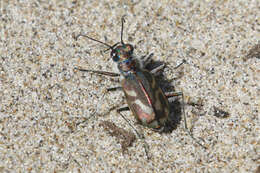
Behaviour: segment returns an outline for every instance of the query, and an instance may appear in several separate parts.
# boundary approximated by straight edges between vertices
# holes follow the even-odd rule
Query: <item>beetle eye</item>
[[[111,56],[114,62],[116,62],[121,58],[117,55],[116,51],[113,50],[111,53]]]
[[[114,62],[116,62],[120,59],[119,56],[115,55],[117,56],[113,56],[112,58]]]

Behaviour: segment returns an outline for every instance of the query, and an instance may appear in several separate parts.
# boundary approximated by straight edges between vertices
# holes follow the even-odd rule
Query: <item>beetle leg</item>
[[[162,64],[160,65],[149,72],[156,76],[158,76],[160,73],[159,72],[164,69],[165,65],[166,64]]]
[[[85,118],[84,119],[83,121],[76,123],[76,127],[77,126],[81,124],[85,124],[88,120],[96,115],[97,110],[95,110],[94,113],[92,113],[89,117]]]
[[[147,159],[151,159],[150,158],[148,154],[148,149],[149,149],[148,145],[145,140],[144,135],[139,133],[136,129],[125,116],[120,112],[129,110],[129,107],[125,106],[127,107],[122,107],[118,109],[117,110],[118,114],[127,122],[129,126],[133,128],[139,139],[141,139],[143,143],[143,147],[144,147],[147,158]]]
[[[194,137],[187,125],[187,120],[184,107],[184,96],[182,92],[167,92],[169,93],[165,93],[165,96],[168,98],[178,96],[182,96],[182,110],[184,117],[183,115],[184,119],[184,123],[185,129],[189,135],[196,143],[202,147],[202,148],[207,149],[207,147],[206,147],[199,142],[199,140]]]
[[[186,60],[184,59],[183,58],[182,62],[175,67],[173,68],[175,69],[179,68],[179,67],[185,63],[186,63]]]
[[[121,90],[123,88],[119,86],[117,87],[113,87],[107,88],[107,92],[111,91],[115,91],[119,89]]]
[[[165,96],[168,98],[178,96],[183,96],[183,93],[181,92],[169,92],[165,93]]]
[[[118,107],[117,112],[128,111],[130,110],[128,106],[124,106],[124,107],[119,108]]]
[[[83,72],[87,72],[96,73],[96,74],[108,76],[113,77],[118,77],[121,75],[118,73],[103,71],[89,70],[85,69],[75,68],[75,69]]]
[[[143,64],[143,68],[147,66],[152,60],[151,58],[154,54],[152,52],[151,54],[142,56],[141,59],[141,60]]]
[[[143,56],[140,58],[141,62],[141,68],[145,68],[149,65],[147,64],[150,64],[152,60],[151,58],[154,54],[152,52],[151,54]],[[162,64],[160,65],[149,72],[156,76],[157,76],[161,73],[158,72],[161,71],[165,66],[165,64]]]

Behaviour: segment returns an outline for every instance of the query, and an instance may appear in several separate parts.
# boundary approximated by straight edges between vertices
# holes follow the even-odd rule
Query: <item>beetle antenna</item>
[[[75,38],[77,41],[80,36],[85,37],[89,39],[100,43],[108,47],[110,48],[108,49],[114,50],[112,49],[116,46],[114,45],[112,46],[104,42],[97,40],[86,35],[84,35],[80,34],[75,37]]]
[[[123,18],[127,15],[123,15],[125,16],[122,16],[121,20],[122,24],[121,27],[121,44],[123,45],[124,44],[123,39],[123,32],[125,19]]]

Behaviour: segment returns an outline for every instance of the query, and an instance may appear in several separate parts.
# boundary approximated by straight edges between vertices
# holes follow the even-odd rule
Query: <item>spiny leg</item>
[[[159,72],[164,69],[165,65],[166,64],[161,64],[163,65],[160,65],[152,70],[150,72],[156,76],[158,76],[160,73]],[[184,59],[183,58],[182,62],[175,67],[173,68],[175,69],[179,68],[179,67],[185,63],[186,63],[186,60]]]
[[[77,123],[77,127],[79,124],[84,124],[85,123],[90,119],[95,116],[96,116],[96,115],[98,111],[98,107],[93,113],[82,121]],[[103,115],[107,115],[108,114],[112,111],[118,108],[120,106],[118,105],[116,106],[114,106],[108,110],[108,111],[103,114]],[[107,92],[108,92],[110,91],[106,90],[101,97],[100,97],[98,102],[100,102],[103,98]]]
[[[125,106],[127,107],[122,107],[118,109],[117,110],[117,114],[118,112],[120,116],[127,122],[129,126],[133,128],[139,139],[141,139],[143,143],[143,147],[144,147],[147,158],[147,159],[151,159],[150,158],[148,154],[148,148],[149,150],[148,144],[147,144],[143,135],[144,134],[140,134],[136,129],[125,116],[120,112],[125,111],[131,110],[128,108],[130,107]]]
[[[188,128],[187,124],[187,120],[184,107],[184,96],[182,92],[167,92],[169,93],[165,93],[165,96],[168,98],[178,96],[182,96],[182,110],[184,117],[184,123],[185,129],[189,135],[196,143],[202,147],[202,148],[207,149],[207,147],[206,147],[199,142],[198,139],[196,139]]]
[[[163,70],[165,66],[165,64],[162,64],[158,66],[149,72],[156,76],[158,76],[160,74],[161,70]]]
[[[146,68],[148,64],[150,64],[152,60],[151,58],[154,54],[152,52],[151,54],[147,56],[148,55],[143,56],[140,58],[141,62],[141,68]],[[159,72],[164,69],[165,65],[166,64],[162,64],[160,65],[157,67],[156,67],[149,72],[156,76],[158,76],[160,73]],[[185,63],[186,63],[186,60],[184,59],[183,58],[182,62],[175,67],[173,68],[175,69],[179,68],[179,67]]]
[[[90,70],[85,69],[75,68],[77,70],[84,72],[89,72],[98,74],[112,77],[118,77],[121,75],[118,73],[104,71]]]
[[[141,63],[143,64],[142,68],[144,68],[149,64],[151,63],[152,59],[151,59],[154,54],[152,52],[151,54],[142,56],[140,59],[142,62]]]
[[[146,68],[148,65],[149,64],[151,63],[152,59],[151,59],[154,54],[152,53],[147,56],[147,55],[141,57],[140,60],[142,61],[141,64],[142,62],[142,67],[140,68]],[[151,70],[150,73],[151,73],[156,76],[158,76],[160,73],[159,72],[164,69],[165,65],[166,64],[162,64],[158,66]]]
[[[183,98],[183,93],[181,92],[167,92],[166,91],[165,96],[168,98],[179,96],[182,96]]]
[[[122,87],[110,87],[112,88],[107,88],[106,92],[104,92],[104,93],[99,99],[99,100],[103,99],[103,98],[107,92],[114,91],[118,89],[122,89]],[[89,119],[95,116],[97,112],[97,108],[94,112],[95,113],[92,113],[89,117],[85,118],[82,122],[77,123],[77,126],[80,124],[86,123]],[[109,113],[113,110],[117,108],[119,106],[115,106],[111,108],[103,115],[105,115]]]
[[[92,113],[89,117],[85,118],[84,119],[83,121],[76,123],[76,127],[77,126],[81,124],[85,124],[88,120],[96,115],[97,110],[95,110],[94,113]]]
[[[147,56],[147,55],[141,57],[142,64],[141,68],[145,68],[149,65],[147,64],[150,64],[152,60],[151,58],[154,54],[152,52],[151,54]],[[157,76],[161,73],[159,73],[165,66],[165,64],[162,64],[158,66],[151,70],[150,73],[151,73],[156,76]]]
[[[129,111],[130,110],[128,106],[123,106],[125,107],[118,108],[117,111],[119,113],[123,112],[124,111]],[[128,121],[129,121],[129,120],[128,119]]]
[[[173,68],[175,69],[179,68],[179,67],[185,63],[186,63],[186,60],[184,59],[183,58],[182,62],[175,67]]]
[[[119,90],[122,90],[122,87],[118,86],[119,87],[113,87],[107,88],[107,92]]]

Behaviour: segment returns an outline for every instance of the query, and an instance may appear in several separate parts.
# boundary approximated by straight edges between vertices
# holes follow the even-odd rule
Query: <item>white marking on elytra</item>
[[[125,88],[125,92],[128,93],[126,94],[132,97],[136,97],[137,95],[137,93],[133,90],[126,90]]]
[[[138,104],[136,105],[140,106],[141,110],[145,112],[145,113],[149,115],[153,114],[153,109],[150,107],[144,104],[138,99],[137,99],[132,103]]]

